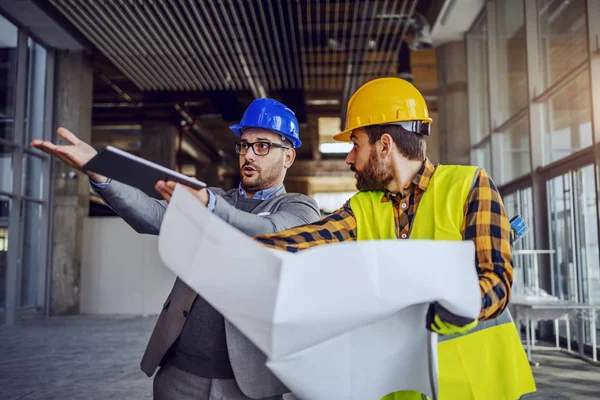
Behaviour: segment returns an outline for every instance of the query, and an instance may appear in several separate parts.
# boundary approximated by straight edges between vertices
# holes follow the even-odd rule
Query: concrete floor
[[[157,317],[135,318],[61,317],[43,321],[29,321],[16,327],[0,327],[0,400],[33,399],[152,399],[152,381],[139,370],[139,362]],[[544,352],[535,354],[535,359],[542,364],[534,370],[539,392],[527,399],[561,400],[566,399],[588,400],[600,398],[600,368],[560,353]]]
[[[139,369],[139,363],[154,324],[157,318],[129,318],[61,317],[43,321],[29,321],[17,327],[0,327],[0,400],[31,399],[73,399],[152,399],[152,381]]]
[[[533,368],[534,375],[538,391],[535,395],[527,397],[527,399],[552,400],[560,400],[571,399],[583,400],[600,399],[600,366],[593,365],[589,363],[560,352],[551,352],[546,351],[534,353],[531,358],[540,363],[540,366]]]

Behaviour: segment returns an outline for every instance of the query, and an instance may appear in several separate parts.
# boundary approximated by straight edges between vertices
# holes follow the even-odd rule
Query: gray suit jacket
[[[299,194],[286,194],[284,187],[272,197],[258,205],[251,214],[234,208],[239,195],[236,188],[226,192],[218,188],[210,188],[218,196],[214,213],[227,222],[250,236],[271,233],[314,222],[321,217],[316,203],[312,198]],[[266,355],[255,346],[234,326],[226,320],[226,340],[231,363],[236,381],[244,394],[252,399],[261,399],[290,392],[266,367]],[[165,354],[181,333],[192,305],[197,294],[182,281],[177,279],[171,292],[166,300],[141,362],[141,368],[148,376],[152,376]],[[113,180],[107,187],[96,191],[114,211],[139,233],[158,234],[167,205],[165,201],[153,199],[136,189]],[[269,215],[259,216],[254,214],[269,213]]]

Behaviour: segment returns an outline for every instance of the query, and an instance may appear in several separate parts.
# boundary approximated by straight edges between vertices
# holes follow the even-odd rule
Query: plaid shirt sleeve
[[[344,206],[328,216],[315,223],[302,226],[271,234],[254,237],[254,238],[268,247],[279,249],[294,253],[308,248],[328,243],[356,240],[356,234],[357,224],[348,202]]]
[[[482,308],[479,319],[486,320],[495,318],[506,308],[509,299],[513,276],[510,224],[500,195],[495,185],[485,170],[481,169],[476,180],[475,184],[468,197],[463,226],[463,239],[468,240],[474,240],[476,249],[476,263],[482,297]]]

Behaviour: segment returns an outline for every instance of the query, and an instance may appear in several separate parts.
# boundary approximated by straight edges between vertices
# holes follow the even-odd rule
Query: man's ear
[[[381,154],[381,158],[384,158],[391,154],[394,143],[392,137],[388,133],[384,133],[380,138],[381,148],[380,152]]]
[[[292,149],[286,149],[284,155],[284,168],[286,169],[290,168],[293,163],[294,162],[296,157],[296,153],[295,149],[291,148]]]

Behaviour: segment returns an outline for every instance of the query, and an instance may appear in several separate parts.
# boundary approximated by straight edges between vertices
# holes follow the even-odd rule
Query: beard
[[[242,186],[245,191],[250,193],[254,193],[272,186],[279,176],[275,166],[264,170],[260,167],[250,162],[245,162],[240,169],[241,175]],[[245,176],[242,170],[246,166],[250,166],[255,169],[255,173],[251,176]]]
[[[367,165],[363,171],[357,171],[353,164],[350,169],[357,174],[357,181],[356,186],[359,191],[385,191],[390,183],[393,179],[393,175],[391,171],[385,168],[382,162],[377,157],[375,150],[373,150],[370,155]]]

